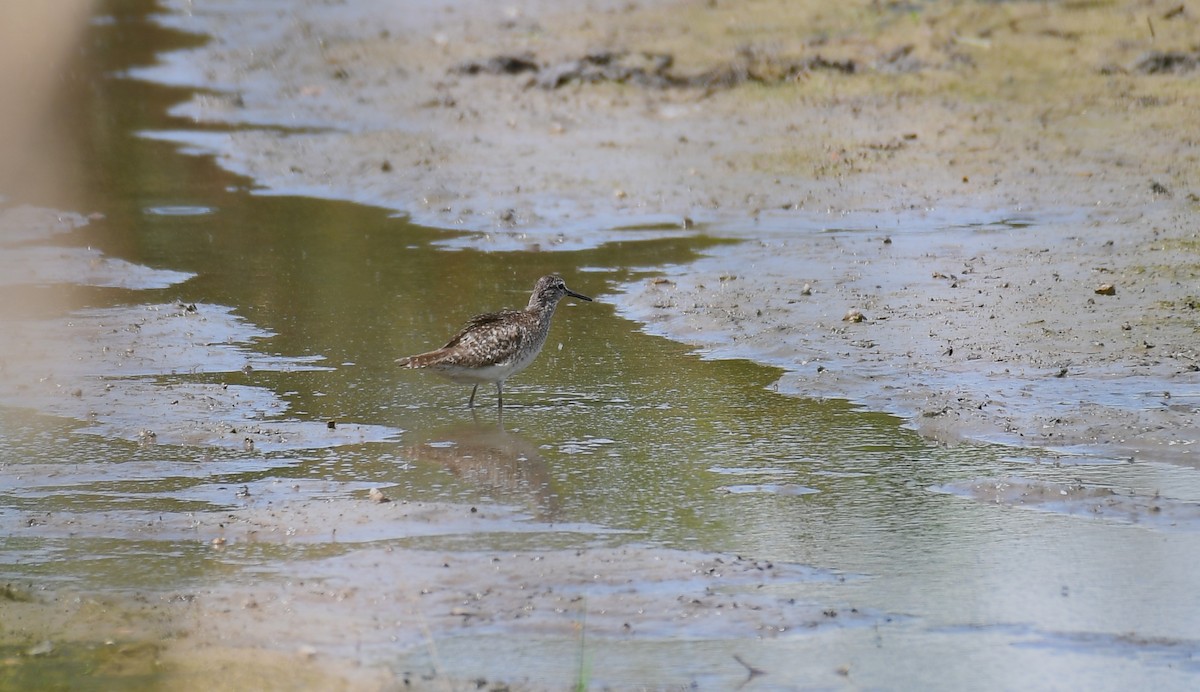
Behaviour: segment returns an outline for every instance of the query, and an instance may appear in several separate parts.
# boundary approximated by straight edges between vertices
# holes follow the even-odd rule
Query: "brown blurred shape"
[[[0,2],[0,195],[5,203],[17,202],[23,192],[43,186],[59,184],[67,172],[55,169],[54,163],[63,159],[53,151],[59,140],[51,130],[56,98],[66,83],[62,74],[92,11],[90,0],[55,0],[51,2]]]

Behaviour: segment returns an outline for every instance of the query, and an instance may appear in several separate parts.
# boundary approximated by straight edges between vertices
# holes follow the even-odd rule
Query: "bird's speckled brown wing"
[[[523,340],[527,335],[529,327],[526,323],[534,318],[523,311],[501,311],[474,316],[440,351],[443,355],[441,363],[472,367],[484,367],[511,361],[522,349]]]

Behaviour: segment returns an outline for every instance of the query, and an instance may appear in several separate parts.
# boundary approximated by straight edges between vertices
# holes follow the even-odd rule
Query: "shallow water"
[[[753,680],[762,687],[916,684],[945,687],[1125,687],[1149,682],[1184,688],[1200,671],[1199,530],[1200,484],[1193,469],[1056,455],[1030,456],[992,445],[941,446],[922,439],[892,416],[772,392],[780,371],[740,361],[707,360],[616,315],[614,288],[665,265],[695,260],[717,237],[664,237],[568,252],[482,252],[454,244],[455,233],[412,226],[384,211],[331,201],[253,194],[252,183],[223,172],[209,159],[178,152],[171,138],[133,135],[190,128],[165,112],[185,92],[118,77],[119,72],[185,40],[134,15],[93,24],[78,64],[77,112],[94,126],[74,144],[82,180],[78,187],[23,202],[104,215],[75,228],[14,240],[3,257],[54,272],[6,273],[0,285],[6,363],[0,386],[0,579],[33,593],[63,589],[99,593],[170,592],[215,582],[330,569],[362,544],[458,551],[567,548],[638,543],[800,564],[840,576],[782,584],[779,593],[878,615],[871,626],[851,623],[783,637],[725,637],[717,630],[662,627],[645,640],[599,639],[591,655],[593,684],[727,686],[731,651],[768,673]],[[597,303],[561,305],[545,351],[535,366],[508,385],[502,420],[485,386],[475,411],[465,408],[468,389],[394,367],[393,358],[437,346],[474,312],[524,304],[534,279],[553,270]],[[360,497],[370,487],[382,487],[393,500],[464,503],[501,516],[491,531],[453,522],[425,533],[367,520],[327,538],[320,514],[298,519],[295,541],[242,543],[214,552],[203,531],[228,511],[279,511],[298,501]],[[435,663],[424,648],[375,652],[398,671],[434,666],[467,680],[476,675],[561,687],[573,680],[577,643],[501,629],[440,640]],[[76,680],[94,674],[91,649],[58,648],[57,658],[79,664],[46,669],[30,644],[10,646],[0,681]],[[1119,499],[1093,511],[1086,501]]]

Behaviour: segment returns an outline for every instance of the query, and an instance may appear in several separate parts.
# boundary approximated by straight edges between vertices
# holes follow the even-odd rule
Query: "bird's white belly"
[[[451,365],[436,366],[437,372],[452,381],[462,384],[472,384],[501,382],[527,368],[537,357],[539,351],[533,351],[524,357],[505,363],[475,368],[460,367]]]

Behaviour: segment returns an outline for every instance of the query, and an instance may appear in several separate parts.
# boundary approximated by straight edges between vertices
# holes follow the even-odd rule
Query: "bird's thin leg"
[[[475,396],[477,391],[478,385],[477,383],[473,388],[468,404],[469,408],[473,408]]]
[[[502,409],[503,407],[502,382],[497,380],[498,400],[498,409]]]

